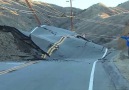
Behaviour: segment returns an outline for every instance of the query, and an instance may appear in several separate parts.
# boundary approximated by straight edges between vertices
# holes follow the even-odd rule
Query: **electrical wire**
[[[125,27],[125,26],[121,24],[117,24],[105,22],[91,19],[85,19],[75,16],[73,16],[72,17],[74,17],[74,19],[76,19],[83,20],[83,21],[95,23],[100,24],[109,25],[117,27]],[[7,8],[5,9],[10,9],[16,11],[17,11],[28,14],[32,14],[33,12],[32,11],[22,10],[17,9],[5,6],[2,5],[2,7]],[[70,18],[71,16],[69,16],[65,15],[67,16],[56,16],[52,15],[48,15],[46,16],[57,18]],[[52,8],[52,9],[58,11],[55,9],[50,5],[46,3],[43,4],[47,4],[45,5],[48,6]],[[36,10],[35,14],[37,11],[40,15],[44,15],[44,14]],[[20,4],[11,0],[11,2],[15,3],[16,4],[20,5]],[[38,8],[42,8],[36,5],[34,6],[37,6]],[[49,22],[51,21],[49,20],[45,19]],[[24,6],[24,7],[28,8],[25,6]],[[22,4],[21,6],[23,6]],[[127,11],[129,10],[125,10]],[[59,10],[58,12],[60,12]],[[62,12],[61,11],[61,13],[62,13]],[[128,12],[126,12],[126,13],[127,13]]]
[[[40,13],[36,10],[35,9],[35,13],[39,14],[40,14],[40,15],[45,21],[46,22],[50,23],[51,24],[53,23],[49,20],[42,17]],[[26,8],[29,9],[27,6],[24,6],[16,2],[12,1],[11,2],[21,6]],[[31,12],[30,10],[31,14],[33,14],[32,11]],[[31,2],[31,4],[32,4],[32,3]],[[37,13],[37,12],[38,12],[39,13]]]
[[[55,15],[47,15],[51,17],[55,17],[55,18],[71,18],[72,16],[68,16],[68,15],[66,15],[64,16],[64,13],[63,12],[61,12],[62,13],[61,16],[55,16]],[[14,1],[10,0],[10,2],[14,3],[13,3],[21,6],[27,8],[28,9],[28,7],[20,4]],[[47,12],[52,13],[53,14],[54,11],[52,12],[45,9],[44,9],[38,6],[38,5],[33,5]],[[25,12],[25,10],[19,10],[19,9],[15,9],[15,8],[8,7],[8,8],[12,9],[16,11],[17,10],[17,11],[21,11],[21,12],[23,11],[23,12]],[[46,3],[45,4],[47,4],[47,6],[48,6],[52,8],[52,6]],[[27,12],[30,12],[33,13],[32,11],[27,11]],[[55,10],[57,11],[56,9],[53,8]],[[59,10],[58,12],[60,12]],[[32,4],[32,3],[31,3]],[[6,7],[7,7],[7,6]],[[36,10],[35,10],[36,11]],[[56,13],[56,12],[55,12]],[[59,14],[59,13],[58,14]]]
[[[12,11],[19,12],[27,14],[33,14],[32,11],[22,10],[10,7],[2,5],[0,5],[0,7],[4,8],[10,11],[11,10]],[[43,19],[51,24],[53,23],[51,21],[44,18]],[[34,13],[36,13],[35,11]]]
[[[72,16],[76,19],[83,20],[84,21],[91,22],[99,24],[112,25],[110,26],[121,27],[126,27],[124,25],[120,24],[116,24],[105,22],[95,20],[91,19],[82,19],[78,17]],[[4,8],[13,10],[14,11],[15,11],[28,14],[33,14],[32,11],[22,10],[10,7],[4,6],[5,5],[0,5],[1,6]],[[51,15],[46,15],[48,16],[58,18],[67,18],[71,16],[59,17]],[[39,13],[42,15],[44,15],[42,13],[38,12]],[[49,21],[50,23],[50,20],[46,20]],[[37,10],[36,11],[37,13]]]
[[[53,13],[53,12],[47,10],[42,8],[37,5],[33,5],[35,6],[42,10],[46,11],[46,12],[54,14]],[[71,16],[69,16],[64,17],[58,16],[48,15],[48,16],[58,18],[66,18]],[[16,2],[12,1],[10,1],[21,6],[28,8],[28,7],[22,5]],[[37,11],[36,9],[35,11]]]
[[[61,13],[61,16],[65,14],[63,12],[61,12],[53,8],[52,8],[52,6],[46,3],[45,2],[46,6],[48,6],[51,7],[53,10],[49,11],[47,9],[44,9],[38,6],[38,5],[32,3],[31,4],[33,4],[33,6],[36,6],[38,8],[42,10],[43,10],[49,13],[53,14],[54,13],[59,15],[59,12]],[[14,3],[14,4],[17,4],[17,5],[24,7],[28,9],[28,7],[27,6],[22,5],[14,1],[10,0],[10,2]],[[56,18],[66,18],[66,17],[60,17],[60,16],[52,16],[52,15],[49,15],[50,17],[56,17]],[[70,17],[70,16],[67,16],[67,17]],[[54,10],[54,11],[53,10]]]
[[[125,27],[125,25],[121,24],[117,24],[106,22],[96,20],[90,19],[85,19],[75,16],[65,16],[61,17],[59,16],[47,15],[48,16],[58,18],[67,18],[74,17],[74,19],[79,19],[85,21],[91,22],[99,24],[112,25],[110,26],[121,27]],[[129,13],[129,12],[123,12],[125,13]],[[112,16],[114,16],[113,14]],[[118,14],[117,13],[117,15],[118,15]]]

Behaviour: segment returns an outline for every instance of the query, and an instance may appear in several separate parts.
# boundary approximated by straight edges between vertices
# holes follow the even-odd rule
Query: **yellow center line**
[[[63,36],[59,41],[54,44],[47,52],[49,54],[51,50],[52,49],[57,46],[57,44],[61,42],[63,40]]]
[[[62,43],[63,43],[63,41],[68,37],[60,37],[62,38],[51,47],[50,47],[47,52],[50,56],[54,50],[57,49],[58,46]],[[41,58],[46,58],[46,54],[41,56],[43,57]]]
[[[6,70],[0,71],[0,75],[6,74],[7,73],[12,72],[25,67],[39,62],[40,61],[35,61],[27,63],[17,66],[16,66],[12,68]]]
[[[28,66],[39,62],[40,61],[34,61],[32,62],[27,63],[17,66],[16,66],[12,68],[6,70],[0,71],[0,75],[6,74],[10,72],[16,71],[17,70]],[[54,50],[56,50],[59,45],[62,44],[67,37],[60,37],[62,38],[51,47],[49,49],[47,52],[50,56]],[[46,58],[46,55],[44,55],[43,58]]]
[[[63,38],[62,36],[61,39],[53,45],[53,46],[48,49],[47,53],[49,54],[52,48],[54,48],[56,44],[60,42]],[[44,55],[43,53],[41,57],[44,58],[46,58],[46,54]]]
[[[64,37],[61,42],[56,45],[58,46],[53,48],[49,54],[50,56],[54,50],[59,49],[57,47],[64,42],[64,40],[67,38],[65,37]]]

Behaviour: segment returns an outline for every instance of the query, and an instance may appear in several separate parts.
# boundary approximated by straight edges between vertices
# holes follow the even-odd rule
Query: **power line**
[[[21,10],[19,9],[9,7],[2,5],[0,7],[6,9],[10,11],[11,10],[12,11],[19,12],[27,14],[33,14],[32,11]],[[53,23],[51,21],[44,18],[43,19],[51,24]],[[3,11],[2,10],[2,12],[3,12]],[[36,13],[36,12],[35,11],[35,13]]]
[[[30,11],[31,12],[24,11],[26,10],[21,10],[9,7],[5,6],[7,7],[3,6],[0,6],[0,7],[5,9],[11,11],[19,12],[27,14],[34,14]],[[51,21],[46,19],[42,17],[45,21],[50,23],[51,24],[53,23]],[[3,10],[2,12],[4,12]]]
[[[18,11],[23,13],[26,13],[26,12],[30,14],[34,13],[32,11],[27,11],[27,10],[20,10],[15,8],[11,8],[12,7],[2,6],[11,9],[12,10]],[[71,18],[72,16],[64,15],[62,14],[62,16],[46,15],[51,17],[55,17],[55,18]],[[26,8],[28,9],[29,8],[14,1],[10,0],[11,2]],[[39,8],[46,11],[46,12],[53,13],[36,5],[33,6],[37,6]],[[52,8],[52,6],[46,3],[45,3],[48,6]],[[39,12],[39,11],[35,10],[36,12]],[[59,10],[58,12],[60,12]],[[53,9],[55,10],[54,8]],[[44,15],[44,14],[41,14]],[[57,11],[57,10],[56,11]],[[59,13],[58,13],[59,14]]]
[[[13,10],[23,12],[21,13],[32,14],[38,12],[36,9],[35,12],[30,11],[22,10],[17,9],[8,7],[8,8],[13,9]],[[11,0],[11,2],[21,6],[27,8],[28,10],[28,7],[20,4],[16,2]],[[43,19],[51,24],[53,23],[49,20],[45,18],[43,18]],[[40,12],[39,13],[41,16]],[[43,15],[43,14],[42,13],[42,15]]]
[[[126,27],[124,25],[120,24],[116,24],[105,22],[95,20],[91,19],[83,19],[78,17],[72,16],[76,18],[74,19],[79,19],[84,21],[91,22],[95,23],[100,24],[110,25],[120,27]],[[32,11],[21,10],[19,9],[9,7],[2,5],[1,6],[7,9],[9,9],[23,13],[30,14],[32,14]],[[67,18],[71,16],[59,17],[51,15],[46,15],[48,16],[56,18]],[[40,11],[39,13],[41,14]],[[43,15],[43,14],[42,13],[42,15]],[[47,21],[48,21],[48,20],[47,19]]]
[[[102,22],[102,21],[93,20],[93,19],[82,19],[78,17],[75,17],[75,16],[68,16],[66,15],[67,16],[59,17],[60,16],[46,15],[51,17],[55,17],[55,18],[69,18],[69,17],[75,17],[75,19],[79,19],[84,21],[93,22],[93,23],[98,23],[98,24],[112,25],[112,26],[117,26],[117,27],[126,27],[123,25],[122,24],[113,24],[114,23]],[[12,8],[12,7],[7,7],[7,6],[1,5],[3,7],[7,9],[10,9],[15,11],[19,11],[19,12],[26,13],[26,14],[33,14],[33,13],[39,12],[40,15],[41,15],[41,13],[39,11],[37,11],[36,10],[34,11],[33,9],[32,11],[27,11],[27,10],[20,10],[20,9]],[[116,38],[117,36],[110,37],[106,35],[99,35],[100,37],[104,37],[104,38]],[[91,35],[95,37],[98,38],[98,35],[97,34],[95,35],[95,34],[86,34],[86,35]],[[23,6],[23,5],[21,5],[15,2],[17,4],[21,6]],[[129,11],[128,12],[122,12],[122,13],[128,13]],[[44,19],[50,22],[50,20]],[[24,7],[28,8],[25,5]],[[38,8],[42,8],[38,6]],[[37,5],[34,5],[34,6],[37,6]],[[47,10],[46,11],[51,12]],[[49,5],[50,8],[50,5]],[[13,1],[14,2],[14,1]],[[45,10],[45,9],[44,9]],[[54,10],[55,10],[55,9]],[[43,15],[43,14],[42,14]],[[118,14],[117,15],[118,15]]]
[[[117,27],[125,27],[125,25],[119,24],[110,23],[106,22],[99,21],[91,19],[87,19],[87,20],[82,19],[80,20],[91,22],[99,24],[111,25]],[[64,17],[58,17],[60,16],[56,17],[58,16],[49,15],[47,16],[58,18],[63,18],[74,17],[76,16],[67,16],[67,15]],[[123,13],[127,13],[129,12],[125,12]],[[51,5],[46,4],[49,6]],[[127,10],[126,9],[126,11],[127,11]],[[118,14],[117,13],[117,15],[118,15]],[[75,19],[76,19],[76,18],[75,17]]]
[[[75,17],[73,18],[78,19],[83,21],[95,23],[99,24],[110,25],[117,27],[124,27],[126,26],[121,24],[117,24],[106,22],[101,21],[90,19],[85,19],[75,16],[66,16],[68,15],[62,16],[56,16],[52,15],[48,15],[46,16],[57,18],[68,18]],[[40,15],[44,15],[44,14],[36,10],[35,11],[37,12],[24,10],[16,9],[11,7],[3,6],[1,3],[1,6],[7,9],[12,9],[10,10],[18,11],[23,13],[30,14],[38,12]],[[27,8],[27,7],[20,4],[11,0],[11,2],[15,3],[19,5]],[[54,10],[58,11],[55,9],[50,5],[46,3],[43,3],[50,7]],[[38,8],[42,8],[40,7],[38,6]],[[125,12],[123,13],[127,13],[129,12]],[[49,21],[50,23],[50,20],[46,20]],[[37,6],[36,4],[35,6]],[[126,11],[128,11],[127,9]],[[58,12],[60,12],[59,10]],[[44,10],[45,10],[45,9],[44,8]],[[47,9],[47,11],[48,11],[48,10]],[[50,11],[49,10],[49,12],[50,12]],[[61,13],[62,13],[62,12],[61,11]],[[117,15],[118,15],[118,14],[117,13]]]
[[[35,6],[43,10],[45,10],[46,12],[53,13],[45,9],[42,9],[41,7],[37,6],[37,5],[30,2],[32,4]],[[46,16],[49,16],[49,17],[55,17],[55,18],[67,18],[67,17],[59,17],[60,16],[46,15]],[[20,4],[14,1],[11,1],[12,3],[14,3],[23,7],[28,8],[29,8]],[[50,20],[43,18],[45,19],[45,21],[52,23]],[[39,11],[35,10],[36,11],[35,13],[38,12],[41,15],[41,12],[39,12]],[[14,7],[13,10],[16,10]],[[33,13],[31,10],[30,12],[32,12],[31,14]],[[23,13],[22,11],[24,10],[20,10]],[[45,15],[42,13],[42,15]],[[48,5],[48,4],[47,4]],[[12,9],[12,8],[11,8]],[[30,14],[30,13],[29,13]]]
[[[10,2],[11,2],[20,6],[24,7],[28,9],[28,7],[21,4],[17,2],[11,0]],[[53,13],[49,11],[38,6],[34,4],[34,6],[35,6],[41,9],[47,11],[45,12]]]

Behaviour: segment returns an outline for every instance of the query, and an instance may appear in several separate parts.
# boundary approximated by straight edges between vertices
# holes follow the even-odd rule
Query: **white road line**
[[[35,27],[31,32],[32,33],[39,27]]]
[[[47,25],[41,25],[41,27],[45,27]]]
[[[4,70],[0,71],[0,75],[2,75],[10,72],[15,71],[28,66],[39,62],[40,61],[33,61],[31,62],[25,63],[21,65],[17,66],[15,66],[11,68]]]
[[[25,63],[21,62],[22,63],[15,62],[9,62],[4,64],[15,65],[20,65]]]
[[[95,67],[97,62],[99,61],[97,59],[93,64],[93,65],[90,77],[89,88],[88,90],[93,90],[93,86],[94,78]],[[103,59],[107,53],[108,49],[106,48],[105,52],[102,57]]]
[[[107,53],[108,49],[106,48],[104,55],[101,57],[104,58]]]
[[[98,60],[96,60],[93,64],[93,65],[90,77],[89,88],[88,90],[93,90],[93,85],[94,77],[95,67]]]
[[[40,27],[36,27],[30,32],[32,33],[38,28]],[[41,25],[43,26],[39,26],[41,27],[45,27],[47,25]]]

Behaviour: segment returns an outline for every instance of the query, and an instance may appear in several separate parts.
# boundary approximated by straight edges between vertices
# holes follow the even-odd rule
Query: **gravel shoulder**
[[[129,83],[129,57],[127,55],[127,50],[122,50],[124,51],[120,51],[116,56],[114,59],[114,62],[116,66],[126,80],[128,80]]]

